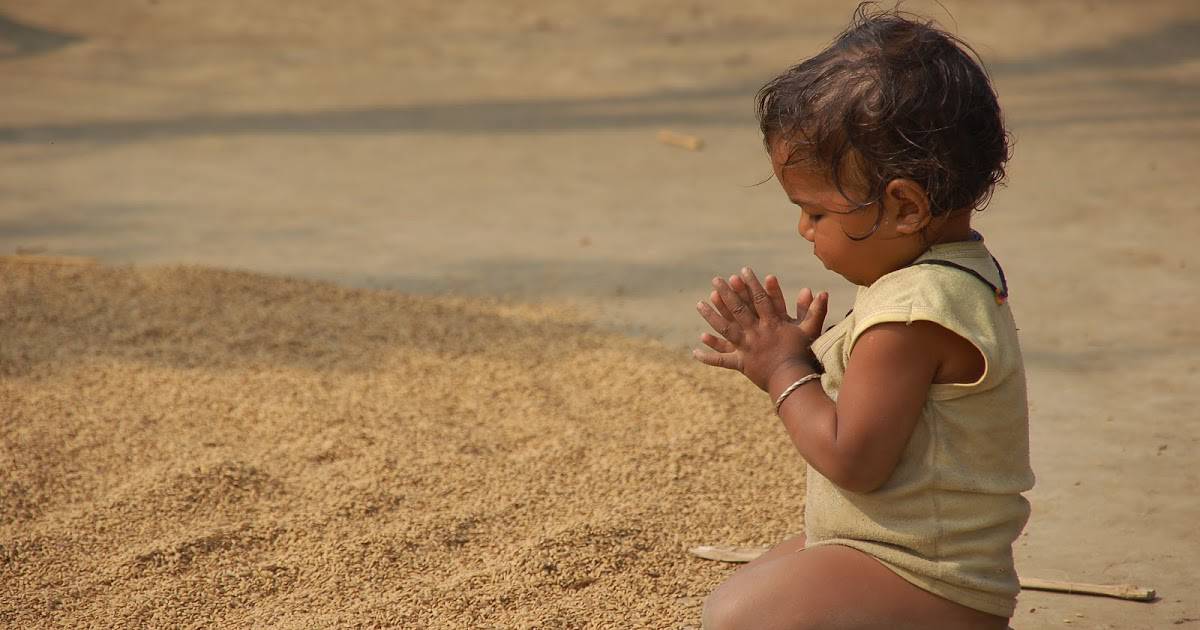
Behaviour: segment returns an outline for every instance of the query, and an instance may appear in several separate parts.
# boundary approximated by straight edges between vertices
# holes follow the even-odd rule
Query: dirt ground
[[[688,544],[769,542],[799,528],[795,463],[747,384],[690,366],[684,350],[704,327],[691,308],[711,277],[746,264],[781,275],[786,288],[828,288],[837,313],[849,306],[852,288],[819,267],[794,231],[794,212],[769,176],[752,115],[752,93],[773,73],[821,47],[844,25],[854,4],[620,0],[606,3],[363,1],[350,6],[316,2],[0,0],[0,252],[94,257],[99,268],[4,264],[0,316],[5,512],[0,518],[0,623],[79,625],[110,619],[164,625],[220,603],[225,624],[334,625],[365,621],[423,627],[610,627],[626,608],[635,626],[670,627],[694,623],[694,600],[732,568],[683,558]],[[1191,274],[1200,267],[1200,4],[1192,2],[1035,2],[908,2],[974,44],[993,76],[1016,142],[1008,183],[975,222],[1008,272],[1029,373],[1034,466],[1033,517],[1015,552],[1023,576],[1154,586],[1162,597],[1151,604],[1023,592],[1013,627],[1200,628],[1200,470],[1194,454],[1200,445],[1200,287]],[[513,412],[531,423],[452,431],[430,423],[462,417],[457,406],[437,406],[412,427],[382,412],[328,428],[304,410],[336,415],[391,370],[464,401],[462,387],[530,388],[520,360],[488,354],[465,321],[531,352],[548,335],[538,366],[567,365],[550,398]],[[164,393],[145,404],[155,413],[131,420],[129,393],[171,392],[206,404],[257,379],[236,401],[252,411],[209,410],[199,426]],[[284,387],[325,392],[312,400],[275,401],[302,419],[286,440],[247,419],[271,408],[252,394]],[[370,587],[330,568],[372,562],[430,571],[421,579],[381,570]],[[209,294],[231,301],[221,328],[169,334],[204,312]],[[597,430],[584,409],[557,421],[558,400],[595,386]],[[279,278],[153,266],[179,263],[329,281],[367,293]],[[655,142],[663,127],[701,136],[706,147],[694,153]],[[373,560],[333,539],[356,526],[381,549]],[[436,347],[402,326],[411,320],[436,328],[443,317],[457,322]],[[303,323],[257,355],[282,311]],[[369,398],[380,410],[412,393],[402,379]],[[135,424],[103,432],[63,404]],[[461,378],[460,360],[500,369],[495,383]],[[521,508],[508,492],[531,484],[547,493]],[[406,439],[417,440],[412,462],[385,468]],[[148,290],[167,310],[125,310]],[[340,467],[331,486],[299,462]],[[323,577],[363,590],[347,596],[315,583]],[[356,489],[351,478],[374,464],[387,469]],[[498,465],[511,482],[471,486]],[[179,503],[198,492],[205,519]],[[291,348],[308,326],[327,335]],[[604,347],[597,372],[577,363]],[[415,482],[421,462],[445,473]],[[399,519],[389,525],[345,502]],[[578,561],[559,577],[540,567]],[[126,546],[112,528],[134,522]],[[254,292],[275,296],[277,306],[255,303]],[[361,312],[329,305],[335,298],[362,306]],[[587,489],[602,497],[591,504],[572,493]],[[648,370],[671,375],[660,390]],[[288,416],[261,425],[285,431]],[[415,359],[394,356],[417,343]]]

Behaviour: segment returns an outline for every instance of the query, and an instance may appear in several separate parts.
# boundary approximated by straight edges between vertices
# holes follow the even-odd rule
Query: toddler
[[[717,334],[700,335],[711,351],[694,351],[699,362],[739,371],[769,395],[794,446],[808,464],[805,534],[785,541],[736,572],[707,598],[703,612],[704,629],[911,628],[1007,628],[1019,589],[1011,548],[1030,515],[1023,493],[1034,485],[1029,462],[1025,376],[1004,273],[970,223],[1002,178],[1009,150],[1001,113],[988,78],[963,41],[903,13],[860,7],[850,27],[827,49],[771,80],[757,95],[757,115],[776,179],[799,212],[798,231],[824,266],[859,286],[851,313],[822,334],[828,296],[802,289],[792,318],[776,277],[757,278],[749,267],[729,279],[715,278],[709,301],[696,307]]]

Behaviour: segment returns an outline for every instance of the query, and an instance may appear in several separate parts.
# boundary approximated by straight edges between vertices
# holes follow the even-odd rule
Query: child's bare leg
[[[786,548],[768,558],[764,556],[737,572],[710,595],[703,606],[703,630],[809,630],[936,628],[950,630],[1005,630],[1008,620],[960,605],[927,592],[909,583],[866,554],[844,546],[822,546],[802,551]]]

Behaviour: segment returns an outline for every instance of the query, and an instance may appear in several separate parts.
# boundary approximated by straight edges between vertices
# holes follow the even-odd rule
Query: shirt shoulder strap
[[[913,265],[929,264],[953,268],[968,273],[982,282],[992,289],[996,299],[997,304],[1003,304],[1007,301],[1008,295],[1008,288],[1004,272],[997,260],[993,256],[992,260],[996,267],[1000,277],[1001,286],[997,286],[981,274],[975,270],[951,261],[938,259],[925,259],[914,262]]]

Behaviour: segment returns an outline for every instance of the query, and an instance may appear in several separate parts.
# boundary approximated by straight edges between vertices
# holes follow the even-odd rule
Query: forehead
[[[780,140],[769,143],[769,155],[776,174],[786,173],[790,176],[795,177],[815,178],[824,179],[819,172],[818,163],[802,149],[798,149],[795,143]]]
[[[819,170],[813,160],[804,158],[803,152],[795,152],[793,143],[778,141],[771,144],[769,152],[775,176],[791,200],[797,202],[818,202],[818,198],[825,198],[831,193],[837,197],[841,197],[834,183]]]
[[[769,152],[775,176],[791,201],[805,205],[815,205],[836,210],[845,210],[857,207],[858,203],[846,197],[832,180],[827,170],[819,165],[815,159],[807,156],[802,148],[798,150],[795,143],[784,141],[775,141],[769,144]],[[843,188],[852,196],[860,191],[849,182],[843,182]]]

